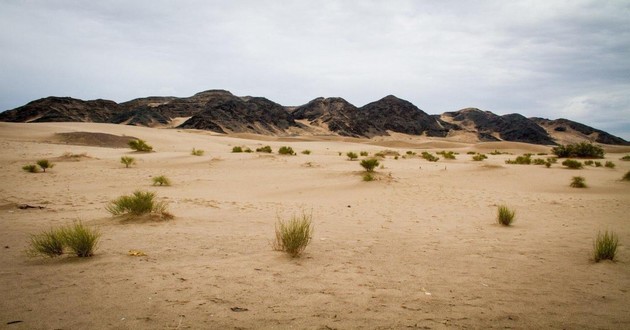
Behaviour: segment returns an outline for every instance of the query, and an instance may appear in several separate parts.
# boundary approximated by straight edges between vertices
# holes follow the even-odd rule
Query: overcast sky
[[[63,0],[18,1],[0,0],[0,110],[12,109],[35,99],[50,96],[69,96],[82,99],[104,98],[120,102],[151,95],[188,96],[207,89],[226,89],[239,96],[262,96],[284,105],[301,105],[316,97],[340,96],[359,107],[391,94],[410,101],[431,115],[473,106],[499,114],[517,113],[554,119],[563,117],[590,125],[630,140],[630,1],[558,1],[552,0],[530,1],[366,1],[273,1],[103,0],[99,1]]]

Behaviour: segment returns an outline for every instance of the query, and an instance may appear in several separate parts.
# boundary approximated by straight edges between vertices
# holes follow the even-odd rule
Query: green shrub
[[[128,142],[129,147],[133,150],[140,152],[149,152],[153,150],[153,147],[147,144],[144,140],[138,139],[137,140],[133,140]]]
[[[564,161],[563,160],[562,165],[567,167],[571,169],[579,169],[583,168],[583,164],[579,161],[570,159],[568,159]]]
[[[314,230],[312,222],[312,214],[310,215],[303,213],[301,217],[294,216],[288,221],[278,220],[275,226],[275,233],[276,239],[273,244],[273,248],[279,251],[283,251],[294,257],[298,257],[308,245],[312,239],[313,232]]]
[[[594,161],[590,160],[585,160],[584,163],[584,165],[589,166],[594,166]]]
[[[428,161],[432,162],[436,162],[440,159],[439,158],[435,156],[428,152],[422,152],[422,158]]]
[[[572,182],[570,184],[571,187],[576,188],[586,188],[587,186],[585,183],[585,178],[580,176],[576,176],[572,178]]]
[[[514,221],[515,217],[515,211],[511,210],[506,206],[501,204],[498,208],[497,215],[497,219],[498,223],[502,225],[507,226],[511,225]]]
[[[204,152],[204,150],[197,149],[193,148],[191,152],[191,155],[198,156],[203,156]]]
[[[135,164],[135,158],[127,156],[122,156],[120,160],[120,162],[126,166],[126,168],[127,168],[132,165]]]
[[[630,171],[628,171],[622,178],[622,180],[626,181],[630,181]]]
[[[50,231],[46,231],[36,235],[31,235],[30,242],[30,248],[26,251],[30,256],[34,256],[41,255],[51,257],[51,258],[62,255],[64,252],[64,239],[62,231],[55,229],[51,229]]]
[[[360,163],[361,166],[368,172],[373,172],[375,167],[376,168],[379,164],[379,161],[375,158],[371,158],[367,159],[363,159]]]
[[[243,152],[243,148],[240,146],[234,146],[232,149],[232,153],[241,153]]]
[[[615,164],[611,161],[606,161],[604,166],[607,168],[611,168],[611,169],[615,168]]]
[[[546,160],[539,158],[535,158],[537,159],[533,159],[532,163],[535,165],[544,165],[548,162]]]
[[[100,237],[100,233],[90,229],[79,222],[62,230],[63,240],[65,244],[73,253],[79,257],[89,257],[93,255]]]
[[[450,159],[451,160],[456,159],[455,153],[452,151],[441,151],[436,153],[439,154],[443,156],[445,160],[446,159]]]
[[[597,167],[601,167],[603,166],[601,162],[597,161],[594,162],[596,168]]]
[[[370,154],[366,151],[361,151],[360,154],[360,156],[365,157],[369,155]]]
[[[416,153],[412,151],[406,151],[406,154],[410,156],[412,156],[416,155]]]
[[[358,158],[358,155],[356,153],[352,152],[347,152],[346,155],[350,161],[354,160]]]
[[[369,182],[370,181],[374,181],[375,178],[374,177],[371,172],[365,172],[363,175],[363,181]]]
[[[511,164],[526,165],[530,165],[532,162],[531,158],[531,154],[525,154],[521,156],[517,156],[515,160],[513,160],[509,159],[504,162],[507,164]]]
[[[600,231],[595,239],[593,249],[594,249],[593,253],[594,261],[598,262],[602,260],[614,260],[618,244],[618,238],[616,234],[612,232],[605,231],[603,235]]]
[[[174,217],[167,211],[167,204],[164,202],[159,202],[155,200],[156,195],[154,192],[142,191],[137,190],[131,195],[124,195],[112,201],[106,206],[106,210],[115,216],[120,215],[140,216],[147,214],[152,214],[159,215],[165,218],[170,218]]]
[[[306,155],[310,155],[311,153],[311,151],[309,150],[303,150],[301,153]]]
[[[160,175],[152,178],[153,183],[154,187],[155,185],[164,186],[169,186],[171,185],[171,181],[165,176],[164,175]]]
[[[472,158],[473,161],[484,161],[482,160],[489,158],[484,154],[475,154]]]
[[[564,145],[560,145],[552,148],[552,153],[561,158],[575,157],[576,158],[604,158],[604,150],[600,147],[593,144],[589,142],[580,142],[580,143]]]
[[[272,149],[271,147],[267,145],[268,146],[266,146],[259,148],[256,149],[256,152],[271,153],[272,153]]]
[[[286,146],[282,146],[281,148],[280,146],[278,153],[282,155],[295,155],[295,153],[292,147]]]
[[[620,159],[620,160],[625,161],[630,161],[630,155],[626,155],[621,158]]]
[[[34,173],[35,173],[39,172],[39,168],[35,165],[34,164],[30,164],[22,167],[23,170],[27,172]]]
[[[46,169],[51,168],[53,168],[55,164],[54,164],[50,162],[46,159],[41,159],[36,162],[39,167],[42,168],[43,172],[46,172]]]

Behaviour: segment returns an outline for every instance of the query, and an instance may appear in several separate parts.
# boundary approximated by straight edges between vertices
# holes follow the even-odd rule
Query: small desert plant
[[[203,156],[204,152],[204,150],[197,149],[193,148],[191,152],[191,155],[198,156]]]
[[[126,166],[126,168],[127,168],[132,165],[135,164],[135,158],[127,156],[122,156],[120,160],[120,162]]]
[[[608,168],[614,169],[615,168],[615,164],[611,161],[606,161],[604,165],[607,169]]]
[[[511,164],[526,165],[530,165],[532,161],[531,158],[531,154],[525,154],[521,156],[517,156],[515,160],[513,160],[509,159],[504,162],[507,164]]]
[[[165,176],[164,175],[160,175],[152,178],[153,183],[154,187],[155,185],[164,186],[169,186],[171,185],[171,181]]]
[[[580,176],[576,176],[572,178],[572,182],[570,184],[571,187],[576,188],[586,188],[587,186],[585,183],[585,178]]]
[[[35,173],[39,172],[39,168],[35,165],[34,164],[30,164],[22,167],[23,170],[27,172],[34,173]]]
[[[79,257],[88,257],[93,255],[100,237],[100,233],[89,228],[79,222],[71,226],[61,230],[64,244],[75,254]]]
[[[371,172],[365,172],[363,175],[363,181],[369,182],[370,181],[374,181],[375,178],[374,177]]]
[[[369,155],[367,151],[361,151],[360,154],[360,156],[365,157]]]
[[[557,162],[558,158],[556,157],[549,157],[545,159],[548,160],[546,161],[552,164],[558,163]]]
[[[536,154],[539,156],[546,156],[547,154],[548,153],[541,152]]]
[[[507,152],[502,152],[495,149],[493,152],[490,152],[491,155],[495,155],[510,154]]]
[[[625,161],[630,161],[630,155],[626,155],[621,158],[620,159],[620,160]]]
[[[251,153],[253,152],[251,148],[247,147],[242,151],[246,153]]]
[[[295,155],[295,153],[292,147],[287,146],[283,146],[279,148],[278,153],[282,155]]]
[[[474,155],[478,153],[474,151],[473,151],[468,151],[467,154],[470,155]]]
[[[412,156],[416,155],[416,153],[412,151],[406,151],[406,154],[410,156]]]
[[[346,155],[350,161],[354,160],[358,158],[358,155],[356,153],[352,152],[347,152]]]
[[[243,152],[243,148],[240,146],[234,146],[232,149],[232,153],[239,153]]]
[[[484,161],[482,160],[487,159],[487,156],[484,154],[475,154],[472,158],[473,161]]]
[[[567,167],[571,169],[579,169],[583,168],[583,164],[579,161],[574,160],[570,159],[568,159],[564,161],[563,160],[562,165]]]
[[[589,166],[594,166],[594,161],[592,160],[585,160],[584,163],[584,165]]]
[[[515,211],[511,210],[506,206],[501,204],[498,208],[497,215],[497,220],[499,224],[506,226],[508,226],[512,224],[514,220],[515,216]]]
[[[301,217],[294,216],[286,222],[279,219],[278,220],[275,226],[275,233],[276,239],[273,243],[273,249],[280,251],[285,251],[293,257],[298,257],[304,250],[311,241],[313,232],[312,218],[312,214],[303,213]]]
[[[436,162],[440,159],[439,158],[435,156],[428,152],[422,152],[422,158],[431,162]]]
[[[612,232],[605,231],[603,235],[601,232],[599,232],[594,242],[593,249],[594,249],[593,253],[594,261],[597,262],[608,259],[612,261],[615,257],[618,244],[618,238],[616,234]]]
[[[52,258],[58,256],[62,255],[64,251],[64,239],[62,231],[58,229],[51,229],[36,235],[32,235],[30,239],[30,249],[26,252],[31,256],[44,255]]]
[[[570,157],[585,158],[604,158],[604,150],[600,147],[593,144],[589,142],[583,142],[575,144],[562,145],[552,148],[552,153],[559,157],[564,158]]]
[[[455,153],[452,151],[441,151],[436,153],[441,155],[446,159],[452,159],[450,160],[456,159]]]
[[[45,159],[41,159],[36,162],[39,167],[41,167],[44,173],[45,171],[46,173],[46,169],[51,168],[53,168],[55,164],[51,163],[49,160]]]
[[[375,167],[376,168],[379,164],[379,161],[375,158],[372,158],[368,159],[363,159],[360,163],[361,166],[368,172],[373,172]]]
[[[113,215],[124,215],[139,216],[152,213],[160,215],[166,218],[171,218],[172,216],[167,210],[167,204],[163,202],[159,202],[155,200],[156,195],[154,192],[142,191],[137,190],[131,195],[124,195],[112,201],[106,206],[106,210]]]
[[[306,155],[310,155],[311,153],[311,151],[309,150],[303,150],[301,153]]]
[[[537,159],[533,159],[533,161],[532,161],[534,165],[544,165],[548,162],[546,160],[539,158],[535,158]]]
[[[153,147],[147,144],[144,140],[138,139],[136,140],[132,140],[128,142],[129,147],[134,150],[136,151],[143,152],[149,152],[153,150]]]
[[[595,167],[601,167],[603,166],[601,162],[597,161],[594,162]]]
[[[272,153],[272,149],[271,147],[267,145],[268,146],[261,147],[256,149],[256,152],[271,153]]]
[[[550,168],[552,164],[552,163],[548,161],[546,162],[545,163],[546,168]]]

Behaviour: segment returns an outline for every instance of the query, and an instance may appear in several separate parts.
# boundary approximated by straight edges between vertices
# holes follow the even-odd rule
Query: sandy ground
[[[284,328],[306,329],[499,328],[630,329],[630,222],[630,183],[619,180],[630,168],[630,162],[620,162],[621,153],[606,154],[618,166],[614,169],[589,167],[582,170],[568,170],[557,164],[548,169],[543,166],[505,165],[504,160],[525,152],[545,152],[549,148],[514,143],[478,144],[421,139],[369,141],[311,137],[256,140],[251,136],[232,137],[204,132],[79,123],[16,124],[0,123],[0,290],[0,329],[170,329]],[[102,232],[102,240],[94,257],[28,258],[25,254],[31,234],[78,220]],[[155,191],[177,218],[170,221],[121,221],[104,210],[108,201],[138,189]],[[271,249],[275,220],[304,212],[312,212],[315,230],[313,242],[299,259]],[[461,153],[454,160],[431,163],[417,157],[410,159],[384,159],[378,181],[362,182],[359,161],[349,161],[338,153],[386,150],[422,152],[446,149]],[[142,138],[155,147],[155,153],[133,153],[128,149],[54,143],[54,133],[95,132]],[[621,243],[617,262],[592,262],[592,244],[598,230],[614,229]],[[235,145],[251,147],[289,145],[299,153],[295,156],[230,153]],[[504,228],[494,222],[498,204],[507,204],[518,212],[514,226]],[[46,173],[30,174],[20,168],[41,158],[52,159],[57,165]],[[491,156],[485,162],[472,162],[467,150],[490,152],[497,147],[515,154]],[[164,174],[174,182],[171,187],[152,187],[151,177]],[[589,189],[569,188],[570,179],[578,174],[586,178]],[[125,154],[139,159],[137,165],[127,169],[118,161]],[[65,153],[87,154],[78,161],[58,158]],[[46,208],[21,210],[15,205],[25,203]],[[147,256],[129,257],[128,250],[142,250]],[[200,158],[189,153],[193,147],[206,151]],[[312,155],[299,154],[307,148]]]

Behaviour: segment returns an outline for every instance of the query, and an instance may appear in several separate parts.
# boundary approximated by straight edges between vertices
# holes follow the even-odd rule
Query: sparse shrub
[[[171,185],[171,181],[165,176],[164,175],[160,175],[152,178],[153,183],[154,187],[155,185],[164,186],[169,186]]]
[[[583,164],[579,161],[571,159],[568,159],[564,161],[563,160],[562,165],[567,167],[571,169],[579,169],[583,168]]]
[[[630,171],[628,171],[622,178],[622,180],[626,181],[630,181]]]
[[[564,145],[557,146],[552,148],[552,153],[561,158],[573,157],[578,158],[604,158],[604,150],[600,147],[593,144],[589,142],[580,142],[580,143]]]
[[[51,257],[51,258],[62,255],[64,251],[64,239],[62,231],[55,229],[51,229],[36,235],[32,235],[30,239],[30,247],[27,251],[28,255],[33,256],[41,255]]]
[[[534,165],[544,165],[548,162],[546,160],[539,158],[537,158],[532,161]]]
[[[372,158],[368,159],[363,159],[360,163],[361,166],[368,172],[373,172],[375,167],[376,168],[379,164],[379,161],[375,158]]]
[[[369,155],[367,151],[361,151],[360,154],[360,156],[365,157]]]
[[[134,164],[135,164],[135,158],[127,156],[122,156],[120,160],[120,162],[126,166],[126,168],[130,168],[128,167]]]
[[[412,156],[416,155],[416,153],[412,151],[406,151],[406,154],[410,156]]]
[[[363,175],[363,181],[370,182],[368,181],[373,181],[375,179],[371,172],[365,172]]]
[[[30,173],[35,173],[39,172],[39,168],[35,165],[34,164],[30,164],[22,167],[23,170]]]
[[[616,234],[612,232],[605,231],[603,235],[600,231],[595,239],[593,249],[594,247],[593,255],[595,263],[604,260],[609,260],[613,261],[615,257],[618,244],[618,238]]]
[[[45,159],[41,159],[36,162],[39,167],[42,168],[43,172],[46,172],[46,169],[51,168],[53,168],[55,164],[51,163],[49,160]]]
[[[400,156],[400,153],[396,151],[387,149],[374,154],[375,157],[386,158],[386,156]]]
[[[137,190],[131,195],[124,195],[112,201],[106,206],[106,210],[113,215],[122,215],[139,216],[147,214],[154,214],[159,215],[165,218],[172,218],[172,216],[167,210],[167,204],[164,202],[155,201],[156,194],[154,192],[142,191]]]
[[[252,149],[251,149],[248,147],[247,147],[242,151],[246,153],[251,153],[253,152]]]
[[[611,161],[606,161],[604,165],[607,169],[608,168],[614,169],[615,168],[615,164]]]
[[[198,156],[203,156],[204,152],[204,150],[198,149],[193,148],[191,152],[191,155]]]
[[[79,257],[89,257],[93,255],[100,237],[100,233],[89,228],[78,222],[72,226],[62,229],[63,240],[65,244],[73,253]]]
[[[399,159],[399,156],[394,156],[394,159],[397,160]]]
[[[494,151],[489,154],[494,155],[508,154],[508,152],[502,152],[495,149]]]
[[[515,211],[511,210],[506,206],[501,204],[498,208],[497,215],[497,219],[498,223],[502,225],[507,226],[511,225],[514,221],[515,217]]]
[[[552,164],[558,163],[557,162],[558,158],[556,157],[549,157],[545,159],[548,160],[546,161]]]
[[[484,161],[482,160],[489,158],[484,154],[475,154],[472,158],[473,161]]]
[[[584,163],[584,165],[589,166],[594,166],[594,161],[590,160],[585,160]]]
[[[445,160],[446,159],[452,159],[450,160],[456,159],[455,153],[452,151],[441,151],[436,153],[439,154],[443,156]]]
[[[356,153],[352,152],[347,152],[346,155],[350,161],[354,160],[358,158],[358,155]]]
[[[576,188],[586,188],[587,186],[585,183],[585,178],[580,176],[576,176],[572,178],[572,182],[570,184],[571,187]]]
[[[546,156],[547,154],[548,153],[540,152],[542,153],[537,153],[538,156]]]
[[[552,164],[552,163],[548,161],[546,162],[545,163],[546,168],[550,168]]]
[[[295,153],[292,147],[286,146],[282,146],[281,148],[280,146],[278,153],[282,155],[295,155]]]
[[[240,146],[234,146],[232,149],[232,153],[241,153],[243,152],[243,148]]]
[[[467,154],[470,155],[474,155],[478,153],[474,151],[473,151],[468,151]]]
[[[133,150],[140,152],[149,152],[153,150],[153,147],[147,144],[144,140],[138,139],[137,140],[133,140],[128,142],[129,147]]]
[[[626,155],[621,158],[620,159],[620,160],[625,161],[630,161],[630,155]]]
[[[422,158],[428,161],[432,162],[436,162],[440,159],[439,158],[435,156],[430,153],[425,151],[426,152],[422,152]]]
[[[312,214],[303,213],[301,217],[294,216],[286,222],[279,219],[278,220],[275,226],[275,233],[276,239],[273,245],[274,250],[283,251],[294,257],[299,257],[301,254],[311,241],[314,229],[312,222]]]
[[[602,167],[602,163],[598,161],[596,161],[594,162],[595,166],[596,167]]]
[[[511,164],[526,165],[530,165],[532,161],[531,158],[531,154],[525,154],[521,156],[517,156],[515,160],[513,160],[509,159],[504,162],[507,164]]]
[[[272,149],[271,147],[267,145],[268,146],[266,146],[259,148],[256,149],[256,152],[271,153],[272,153]]]
[[[310,155],[311,153],[311,151],[309,150],[303,150],[301,153],[306,155]]]

